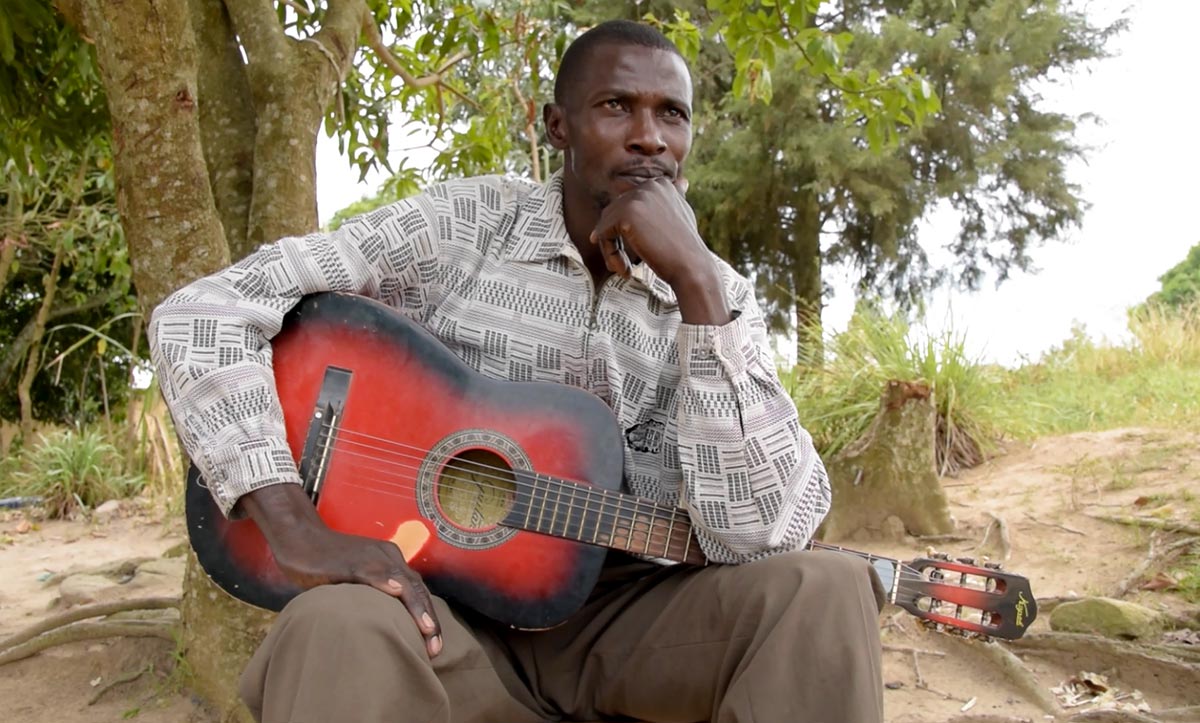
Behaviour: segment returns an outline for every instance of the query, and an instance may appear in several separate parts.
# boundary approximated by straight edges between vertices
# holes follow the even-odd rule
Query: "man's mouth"
[[[664,169],[648,166],[641,166],[624,169],[617,174],[618,178],[634,184],[640,184],[661,177],[668,177],[669,175]]]

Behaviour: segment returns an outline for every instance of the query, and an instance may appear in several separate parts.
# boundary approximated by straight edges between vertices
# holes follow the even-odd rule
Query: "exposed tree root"
[[[995,530],[1001,559],[1007,561],[1011,554],[1011,541],[1008,527],[1004,519],[990,512],[984,512],[993,521],[988,525],[983,538],[975,549],[976,554],[986,550],[994,530]]]
[[[1192,722],[1200,720],[1200,705],[1191,705],[1182,707],[1161,710],[1154,713],[1157,718],[1162,721],[1169,721]]]
[[[8,638],[0,642],[0,651],[5,651],[51,630],[88,618],[109,616],[119,612],[173,608],[178,608],[180,600],[178,597],[157,597],[124,600],[77,607],[47,618],[19,631]]]
[[[174,640],[177,628],[173,623],[147,622],[111,622],[77,623],[57,628],[19,645],[5,649],[0,654],[0,666],[26,658],[48,648],[73,642],[114,637],[158,637],[168,640]]]
[[[114,679],[98,689],[88,701],[88,705],[94,705],[107,692],[120,685],[132,682],[154,669],[153,664],[149,664],[137,669],[126,673]]]
[[[1137,644],[1104,638],[1096,635],[1069,633],[1035,633],[1007,643],[1011,647],[1025,651],[1054,651],[1094,657],[1123,659],[1132,666],[1143,665],[1160,665],[1168,667],[1175,673],[1194,677],[1200,686],[1200,652],[1195,646],[1163,644]]]
[[[1047,688],[1041,684],[1033,673],[1014,653],[997,643],[968,640],[950,635],[947,640],[979,655],[999,669],[1018,691],[1027,697],[1041,710],[1052,715],[1059,713],[1061,709],[1057,701]]]
[[[1106,709],[1100,709],[1079,713],[1066,719],[1067,723],[1162,723],[1159,718],[1151,717],[1135,712]]]
[[[884,652],[890,652],[910,654],[916,653],[938,657],[945,657],[945,653],[940,651],[936,651],[910,647],[893,645],[889,644],[884,644],[882,648]]]

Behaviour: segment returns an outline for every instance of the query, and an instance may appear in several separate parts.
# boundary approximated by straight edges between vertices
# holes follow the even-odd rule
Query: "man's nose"
[[[646,155],[657,155],[666,151],[667,147],[656,114],[650,110],[635,111],[631,116],[631,123],[626,143],[627,150],[636,153]]]

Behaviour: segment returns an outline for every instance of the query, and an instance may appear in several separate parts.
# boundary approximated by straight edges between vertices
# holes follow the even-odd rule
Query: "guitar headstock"
[[[952,561],[948,555],[935,554],[925,558],[919,558],[902,564],[896,588],[895,603],[927,623],[952,632],[1007,639],[1020,639],[1037,616],[1037,602],[1025,577],[1002,571],[999,564],[989,563],[980,566],[967,557]]]

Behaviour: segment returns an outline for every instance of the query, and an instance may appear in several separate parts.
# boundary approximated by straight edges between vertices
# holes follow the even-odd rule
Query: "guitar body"
[[[583,604],[595,584],[607,550],[578,540],[527,531],[535,523],[571,530],[571,506],[537,504],[529,493],[544,475],[617,492],[622,478],[623,444],[611,410],[593,394],[561,384],[491,381],[469,368],[423,329],[383,304],[358,296],[323,294],[305,298],[289,315],[280,334],[272,341],[275,377],[285,417],[289,444],[324,522],[337,531],[394,541],[434,593],[516,628],[546,628],[563,621]],[[280,572],[260,531],[252,520],[226,520],[215,504],[195,467],[189,473],[186,502],[189,537],[204,570],[225,590],[246,602],[276,610],[301,591]]]

